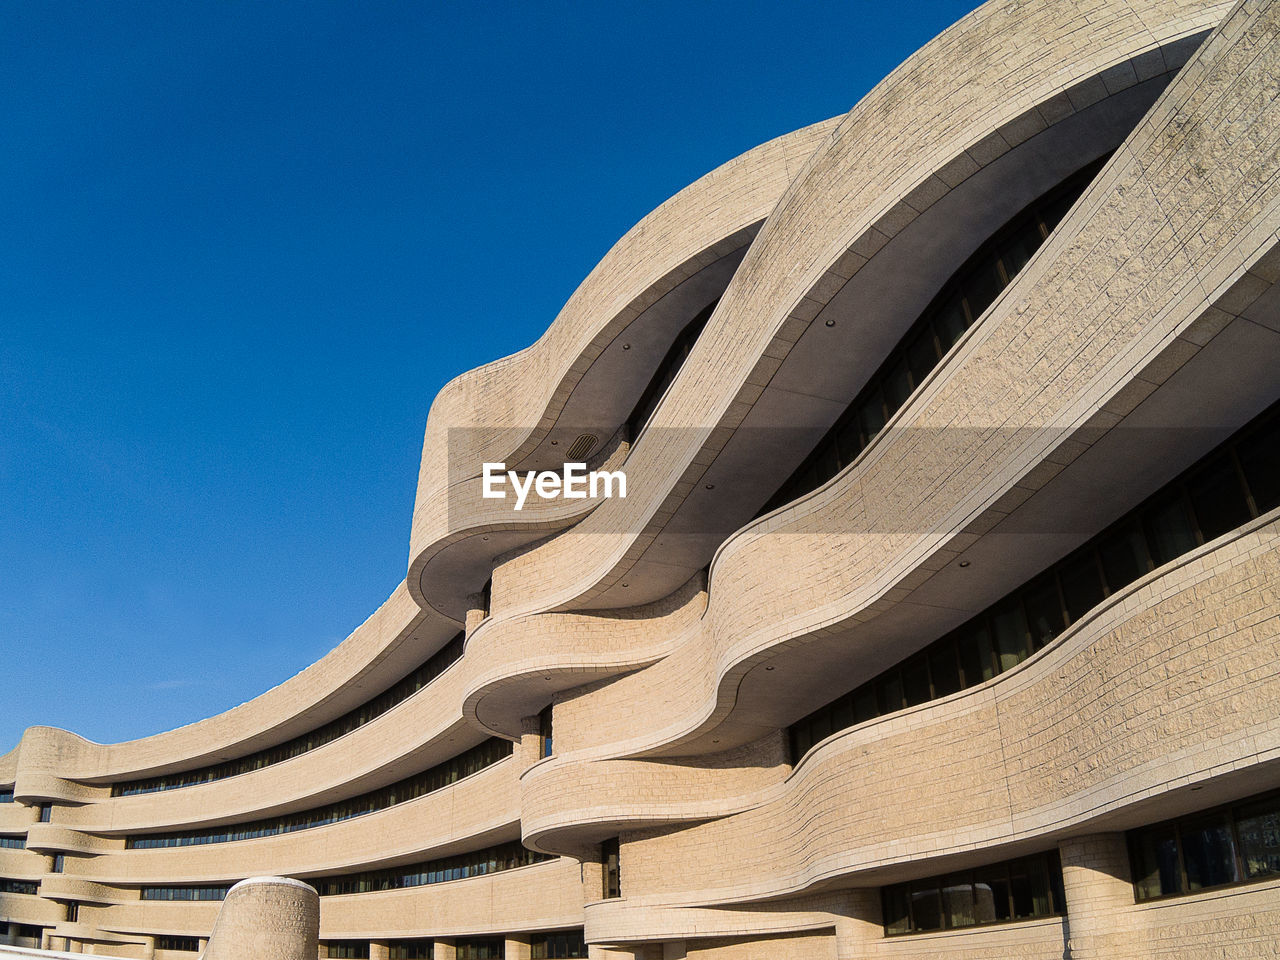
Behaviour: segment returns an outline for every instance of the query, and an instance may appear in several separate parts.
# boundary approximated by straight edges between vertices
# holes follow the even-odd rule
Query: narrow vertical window
[[[551,757],[553,750],[552,704],[548,704],[538,715],[539,731],[539,756],[542,758]]]
[[[621,897],[620,872],[620,845],[619,838],[615,837],[604,841],[601,845],[601,860],[604,868],[603,875],[603,897],[608,899]]]

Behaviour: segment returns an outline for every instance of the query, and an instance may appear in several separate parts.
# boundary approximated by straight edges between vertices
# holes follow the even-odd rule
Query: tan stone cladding
[[[535,345],[453,379],[427,415],[406,578],[364,625],[300,675],[225,714],[144,740],[104,746],[52,727],[31,727],[0,764],[0,941],[158,960],[195,956],[325,955],[327,941],[369,943],[369,957],[394,957],[398,940],[430,941],[436,960],[454,960],[470,937],[502,941],[508,960],[532,960],[548,932],[598,958],[677,960],[917,958],[1046,960],[1275,957],[1280,935],[1280,875],[1237,870],[1234,881],[1143,900],[1130,876],[1135,836],[1280,788],[1280,508],[1261,506],[1115,588],[1042,648],[987,681],[819,732],[792,756],[786,728],[996,604],[1177,478],[1280,399],[1280,5],[1249,0],[991,0],[914,54],[845,115],[781,136],[715,169],[637,223],[586,278]],[[816,443],[912,332],[984,245],[1003,243],[1020,211],[1101,166],[1079,201],[905,392],[854,459],[799,498],[751,519],[810,452],[768,443],[779,423]],[[893,928],[895,896],[960,897],[984,868],[1061,863],[1061,896],[985,926],[954,911]],[[528,504],[518,515],[479,497],[483,461],[554,472],[582,436],[592,465],[627,471],[628,498]],[[513,754],[437,788],[332,822],[231,841],[218,829],[268,820],[310,825],[315,811],[381,791],[459,756],[492,735],[516,742]],[[628,422],[669,344],[704,316],[707,324],[640,429]],[[393,706],[360,711],[460,634],[463,655]],[[180,787],[169,778],[261,754],[258,768]],[[262,753],[353,714],[360,720],[288,757]],[[126,850],[126,836],[183,833],[185,845]],[[552,859],[486,857],[519,841]],[[325,897],[288,882],[233,883],[264,874],[313,881]],[[112,797],[112,784],[147,780],[149,792]]]

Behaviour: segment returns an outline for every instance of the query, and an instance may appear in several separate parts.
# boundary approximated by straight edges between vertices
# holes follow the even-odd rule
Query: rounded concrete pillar
[[[318,954],[319,898],[314,888],[298,880],[276,877],[261,877],[244,880],[232,887],[222,905],[201,960],[315,960]]]
[[[1130,880],[1128,852],[1123,833],[1106,833],[1067,839],[1059,843],[1067,911],[1068,948],[1071,960],[1105,960],[1134,948],[1136,932],[1128,915],[1133,903],[1133,892]]]

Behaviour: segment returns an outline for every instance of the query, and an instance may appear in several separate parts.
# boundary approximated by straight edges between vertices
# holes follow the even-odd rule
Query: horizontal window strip
[[[0,848],[17,849],[26,849],[26,840],[25,836],[0,836]]]
[[[1201,460],[1070,555],[925,649],[794,723],[787,729],[794,763],[829,735],[857,724],[978,685],[1028,659],[1106,599],[1158,567],[1280,506],[1280,404],[1276,404]]]
[[[1280,877],[1280,792],[1255,796],[1242,802],[1163,822],[1129,832],[1129,840],[1135,898],[1140,901],[1271,879]]]
[[[959,268],[919,318],[914,322],[825,437],[756,515],[761,516],[787,504],[820,487],[856,460],[965,333],[1015,278],[1099,172],[1106,158],[1085,167],[1016,215]]]
[[[529,850],[518,841],[511,842],[471,852],[394,868],[340,875],[302,878],[323,896],[383,891],[428,885],[495,873],[556,859],[556,857]],[[223,900],[232,885],[217,886],[184,886],[142,887],[141,900]]]
[[[143,900],[160,901],[223,901],[232,886],[228,884],[211,886],[149,886],[141,888],[140,898]]]
[[[884,928],[887,936],[963,928],[1065,915],[1066,909],[1060,860],[1056,850],[1045,853],[882,888]]]
[[[588,957],[583,928],[573,930],[533,934],[530,939],[530,960],[584,960]]]
[[[512,742],[499,738],[490,738],[473,748],[427,770],[363,795],[307,811],[249,822],[175,833],[132,835],[126,838],[126,847],[130,849],[149,849],[231,842],[270,836],[318,827],[358,817],[397,805],[439,790],[499,762],[512,754]]]
[[[199,941],[197,937],[174,936],[166,936],[162,935],[155,938],[155,950],[169,950],[193,952],[199,952]]]
[[[14,803],[14,793],[13,789],[0,790],[0,803]]]
[[[459,633],[418,668],[382,693],[346,714],[308,733],[281,744],[238,759],[193,770],[152,778],[116,783],[112,785],[112,797],[129,796],[180,788],[225,779],[275,764],[303,754],[335,740],[377,718],[427,685],[461,657],[465,634]]]
[[[494,873],[556,859],[555,857],[527,849],[518,840],[472,852],[401,867],[329,877],[317,877],[305,879],[323,896],[383,891],[446,882]]]
[[[34,895],[38,894],[39,882],[0,878],[0,893],[4,893]]]
[[[690,354],[719,301],[719,297],[694,317],[677,336],[656,369],[639,400],[627,419],[627,435],[632,442],[636,441]]]

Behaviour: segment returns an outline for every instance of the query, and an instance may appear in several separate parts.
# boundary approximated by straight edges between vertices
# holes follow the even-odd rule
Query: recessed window
[[[789,503],[822,485],[852,463],[879,434],[891,416],[904,405],[965,332],[994,301],[1046,239],[1063,212],[1084,192],[1106,158],[1086,167],[1014,217],[956,271],[918,320],[910,327],[819,444],[760,510],[758,516]]]
[[[793,762],[835,731],[977,685],[1020,664],[1113,594],[1154,569],[1223,534],[1227,522],[1238,526],[1257,517],[1258,492],[1280,482],[1266,471],[1280,471],[1280,459],[1269,452],[1280,447],[1280,406],[1275,405],[1186,472],[1173,480],[1087,543],[975,617],[907,659],[792,724],[788,729]],[[1207,877],[1215,875],[1212,861],[1197,866]]]
[[[543,758],[550,757],[553,751],[552,707],[549,703],[538,715],[539,735],[539,756]]]
[[[1182,894],[1280,876],[1280,792],[1132,831],[1129,839],[1135,898],[1141,900]]]
[[[428,939],[413,939],[407,940],[391,941],[388,948],[388,960],[432,960],[433,954],[433,941]]]
[[[535,934],[530,938],[531,950],[531,960],[585,960],[588,954],[582,929]]]
[[[456,956],[457,960],[503,960],[505,953],[505,943],[503,939],[497,938],[472,938],[468,939],[460,939],[455,942]]]
[[[429,769],[377,790],[319,808],[247,823],[173,833],[134,835],[126,838],[126,849],[145,849],[238,841],[269,836],[322,826],[357,817],[409,801],[444,788],[511,756],[512,742],[499,738],[491,738],[473,748]]]
[[[981,925],[1064,915],[1066,911],[1060,862],[1056,851],[886,887],[882,890],[885,932],[889,936],[972,927]]]
[[[603,898],[608,899],[621,897],[620,866],[620,845],[619,838],[615,837],[604,841],[601,845],[601,860],[603,867]]]
[[[155,940],[155,949],[160,950],[167,950],[191,952],[199,952],[199,942],[197,937],[171,936],[157,936]]]
[[[179,788],[225,779],[281,762],[322,746],[377,718],[421,689],[461,658],[464,644],[464,634],[460,632],[416,669],[379,695],[333,721],[280,745],[224,763],[156,778],[116,783],[112,785],[112,796],[127,796]]]
[[[341,941],[330,941],[325,944],[327,958],[340,958],[340,960],[367,960],[370,956],[370,946],[368,941],[348,940]]]

